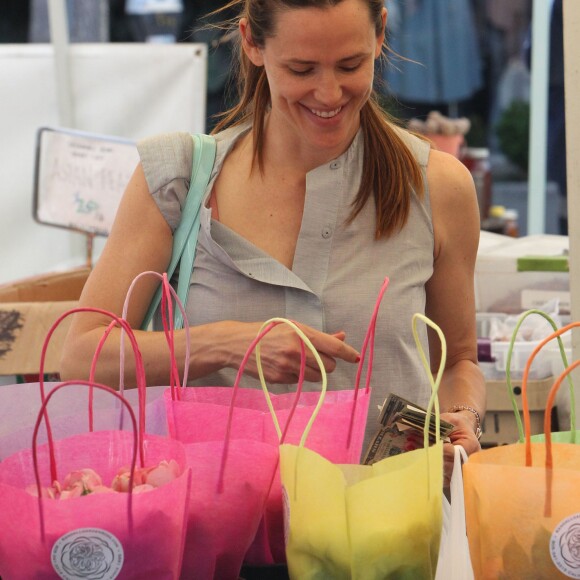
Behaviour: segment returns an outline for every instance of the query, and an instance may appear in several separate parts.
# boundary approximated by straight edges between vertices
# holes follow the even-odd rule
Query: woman
[[[226,7],[239,6],[240,100],[216,128],[217,155],[202,214],[195,265],[187,307],[193,353],[189,375],[199,384],[232,384],[235,370],[262,321],[276,315],[298,320],[320,353],[330,376],[330,388],[352,388],[361,344],[383,277],[392,279],[379,316],[367,437],[375,430],[377,407],[391,391],[422,405],[427,403],[430,391],[411,333],[411,314],[424,311],[444,331],[448,345],[447,364],[439,396],[445,419],[457,425],[452,438],[470,453],[480,448],[476,435],[485,407],[484,381],[477,365],[473,279],[479,232],[477,201],[471,176],[460,162],[396,126],[375,104],[372,86],[375,60],[382,55],[387,14],[380,0],[236,0]],[[129,183],[105,249],[83,291],[81,303],[120,313],[128,286],[135,276],[145,270],[165,271],[171,255],[172,234],[180,218],[191,169],[191,137],[185,133],[159,136],[139,143],[141,161]],[[292,387],[298,376],[300,349],[295,335],[280,327],[263,342],[262,355],[266,378],[278,393]],[[62,362],[62,377],[82,377],[108,318],[82,314],[72,322]],[[163,333],[137,332],[150,384],[168,384],[169,369]],[[133,296],[128,319],[134,329],[140,327],[156,283],[139,285]],[[118,368],[118,341],[110,341],[102,358],[99,380],[115,384]],[[433,370],[438,366],[439,348],[436,336],[428,345]],[[306,380],[315,382],[320,377],[312,358],[308,358]],[[178,335],[178,356],[184,358],[183,330]],[[447,445],[446,462],[452,465],[452,448]],[[427,351],[427,331],[421,335]],[[256,377],[255,365],[248,371]]]

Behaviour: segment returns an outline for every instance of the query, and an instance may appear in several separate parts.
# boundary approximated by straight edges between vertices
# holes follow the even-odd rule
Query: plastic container
[[[525,366],[531,354],[540,341],[519,341],[514,343],[514,348],[512,354],[510,369],[510,375],[512,379],[517,379],[522,378]],[[535,358],[530,368],[529,375],[529,380],[534,380],[543,379],[552,376],[552,364],[550,355],[546,350],[541,350]],[[491,349],[492,356],[495,360],[494,364],[496,372],[505,377],[507,357],[510,342],[491,342]]]
[[[569,241],[567,236],[541,234],[516,238],[501,235],[499,241],[486,247],[480,245],[475,266],[475,295],[477,312],[500,312],[510,314],[517,314],[529,308],[536,307],[554,297],[560,298],[561,312],[566,312],[570,302],[569,272],[565,271],[518,270],[518,259],[530,256],[554,257],[554,261],[561,261],[562,256],[568,251]]]

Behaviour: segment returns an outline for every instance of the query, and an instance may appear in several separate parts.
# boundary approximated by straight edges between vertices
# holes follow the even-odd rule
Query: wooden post
[[[580,101],[578,97],[580,93],[580,36],[578,32],[580,28],[580,2],[576,0],[563,0],[565,94],[566,134],[567,158],[567,200],[569,231],[570,261],[571,316],[574,321],[580,320],[580,205],[578,201],[580,197]],[[580,382],[580,373],[573,372],[576,389],[575,397],[576,401],[576,428],[580,430],[580,390],[578,386]],[[580,329],[573,329],[572,342],[572,354],[574,360],[580,359]]]

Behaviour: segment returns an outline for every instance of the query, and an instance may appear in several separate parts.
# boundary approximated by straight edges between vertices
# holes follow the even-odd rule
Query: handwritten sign
[[[139,160],[135,144],[131,141],[66,129],[52,128],[42,128],[38,131],[34,201],[34,218],[41,223],[104,236],[109,234],[122,194]]]

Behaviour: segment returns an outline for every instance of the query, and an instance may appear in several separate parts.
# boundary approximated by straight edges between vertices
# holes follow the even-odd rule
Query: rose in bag
[[[140,398],[139,429],[132,408],[121,396],[108,387],[89,381],[71,381],[57,385],[46,397],[43,381],[38,385],[43,403],[38,414],[33,434],[32,447],[13,454],[0,463],[0,528],[11,532],[0,536],[0,575],[9,578],[54,577],[55,573],[66,579],[81,576],[88,578],[135,578],[140,577],[179,578],[185,530],[185,516],[191,482],[191,472],[187,469],[184,447],[173,439],[145,434],[144,415],[145,376],[140,353],[133,333],[125,321],[106,311],[98,311],[111,317],[129,336],[135,357]],[[48,403],[58,390],[75,385],[89,387],[89,423],[91,432],[54,441],[47,410]],[[92,392],[95,388],[112,394],[126,407],[134,432],[115,430],[93,432]],[[137,459],[141,471],[170,461],[177,465],[174,476],[146,493],[133,495]],[[128,493],[76,493],[80,484],[85,492],[95,485],[94,472],[111,483],[124,465],[130,465]],[[68,499],[62,501],[46,496],[42,489],[55,488],[60,473],[72,475],[62,483],[68,490]],[[77,308],[66,313],[56,321],[46,337],[40,364],[42,370],[49,340],[56,327],[64,317],[77,312],[94,311],[89,308]],[[38,433],[42,422],[46,428],[48,443],[38,446]],[[105,335],[94,357],[91,369],[92,376]],[[35,496],[26,491],[31,486],[36,487]]]
[[[52,396],[63,387],[85,384],[91,388],[109,389],[105,386],[91,383],[71,382],[59,385],[49,393],[38,417],[32,449],[20,451],[0,462],[0,529],[10,532],[0,534],[0,576],[11,579],[61,576],[65,578],[79,577],[108,579],[149,577],[174,579],[179,577],[185,529],[184,515],[191,483],[183,446],[170,438],[147,435],[138,443],[135,418],[130,410],[135,433],[124,431],[99,431],[67,438],[36,447],[36,437],[43,412]],[[130,464],[134,473],[138,455],[143,465],[155,465],[169,457],[179,465],[180,475],[166,484],[142,494],[122,493],[91,493],[63,500],[44,497],[40,488],[49,488],[58,477],[56,465],[62,474],[78,471],[89,465],[107,481],[112,481],[121,465]],[[36,497],[25,488],[36,486]]]

